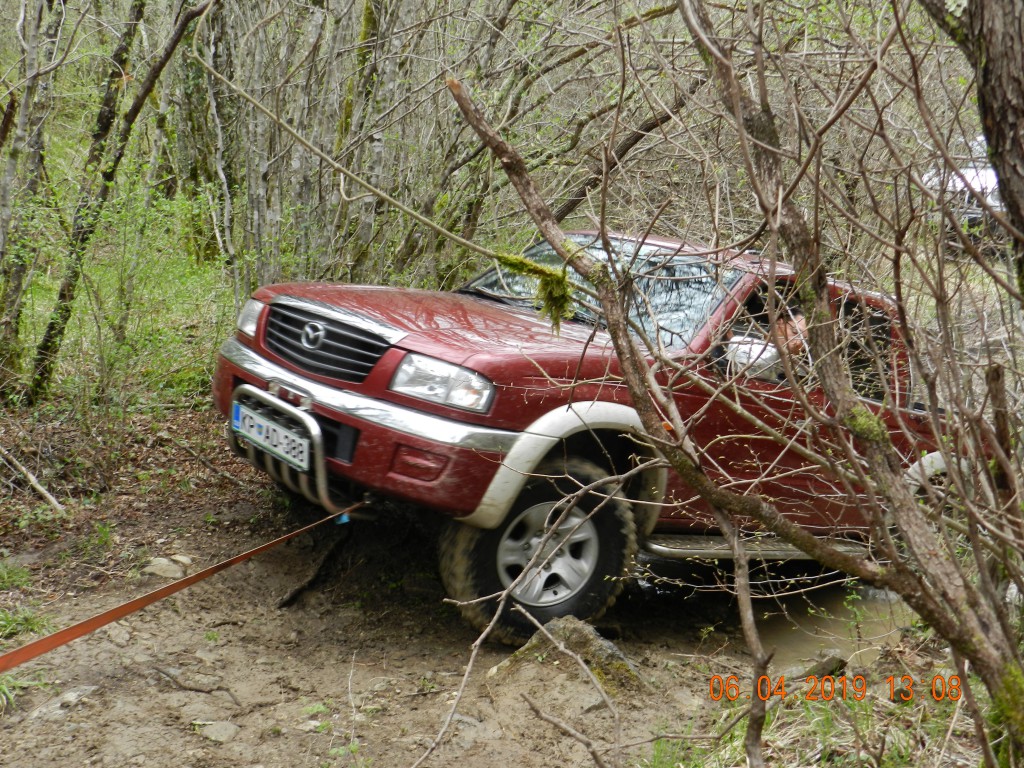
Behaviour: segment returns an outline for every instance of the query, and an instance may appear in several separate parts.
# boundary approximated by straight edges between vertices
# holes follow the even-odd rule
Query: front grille
[[[379,335],[347,323],[286,304],[273,304],[270,309],[266,328],[265,343],[268,349],[294,365],[309,372],[354,383],[362,383],[391,344]]]

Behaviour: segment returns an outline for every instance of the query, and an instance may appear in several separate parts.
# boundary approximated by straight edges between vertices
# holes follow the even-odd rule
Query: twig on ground
[[[617,746],[621,740],[621,720],[619,711],[611,697],[582,657],[563,642],[553,636],[546,627],[527,611],[517,604],[513,606],[513,610],[517,611],[526,617],[538,630],[557,650],[570,658],[576,663],[593,687],[597,690],[609,712],[613,715],[614,728],[613,735],[613,744]],[[586,743],[588,750],[593,750],[592,743]]]
[[[356,734],[356,725],[358,712],[355,697],[353,691],[353,684],[356,655],[355,650],[352,654],[347,682],[347,688],[348,700],[351,711],[351,727],[349,737],[349,743],[354,743],[357,741]]]
[[[471,646],[470,655],[457,690],[456,690],[447,714],[438,733],[427,748],[410,768],[420,768],[441,744],[453,722],[459,706],[467,689],[470,677],[475,667],[480,650],[500,620],[506,603],[510,598],[511,590],[515,588],[523,574],[521,575],[499,595],[494,614],[490,622],[481,632]],[[447,599],[444,601],[457,605],[462,605],[459,601]],[[476,601],[492,599],[494,595],[482,597]]]
[[[21,474],[25,477],[33,489],[41,496],[42,496],[53,509],[60,514],[65,514],[65,508],[45,489],[32,472],[23,465],[11,454],[0,445],[0,457]]]
[[[719,736],[707,734],[703,735],[687,734],[660,733],[648,738],[617,745],[618,749],[630,749],[651,744],[662,741],[702,741],[717,742],[721,740]]]
[[[184,441],[177,439],[165,431],[160,431],[157,436],[178,446],[187,452],[200,463],[220,478],[225,479],[241,487],[248,487],[245,483],[234,476],[218,468]]]
[[[587,749],[598,768],[607,768],[606,764],[601,757],[600,751],[590,739],[559,719],[542,711],[538,706],[527,694],[523,693],[522,697],[534,712],[536,716],[554,726],[564,734],[574,739]]]
[[[209,694],[215,691],[223,691],[229,696],[235,705],[241,707],[241,703],[232,691],[228,688],[224,686],[209,687],[189,684],[173,674],[169,671],[155,665],[153,669],[169,680],[174,685],[180,689],[189,691]]]

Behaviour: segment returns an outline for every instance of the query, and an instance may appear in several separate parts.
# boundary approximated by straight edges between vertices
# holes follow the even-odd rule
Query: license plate
[[[301,471],[309,471],[310,440],[280,425],[239,403],[233,403],[232,426],[235,431],[258,447],[272,454]]]

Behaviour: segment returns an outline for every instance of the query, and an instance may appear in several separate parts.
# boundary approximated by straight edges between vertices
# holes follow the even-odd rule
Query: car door
[[[825,397],[814,375],[813,364],[805,348],[798,354],[785,353],[778,348],[783,336],[775,326],[793,310],[794,285],[788,280],[769,281],[761,279],[754,282],[730,319],[718,345],[711,348],[703,387],[684,387],[676,393],[681,412],[692,415],[688,429],[700,449],[702,467],[713,480],[732,491],[765,497],[787,516],[812,529],[827,530],[848,526],[861,527],[865,522],[850,502],[846,487],[832,479],[819,452],[818,424],[808,412],[825,410]],[[697,519],[707,521],[706,511],[700,503],[690,505]],[[669,491],[681,500],[687,496],[687,490],[680,484]]]

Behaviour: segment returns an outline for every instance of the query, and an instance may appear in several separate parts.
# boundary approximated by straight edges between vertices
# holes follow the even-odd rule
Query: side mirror
[[[786,379],[779,349],[767,339],[753,336],[738,336],[726,342],[724,358],[727,364],[728,374],[736,376],[743,376],[776,383]]]

